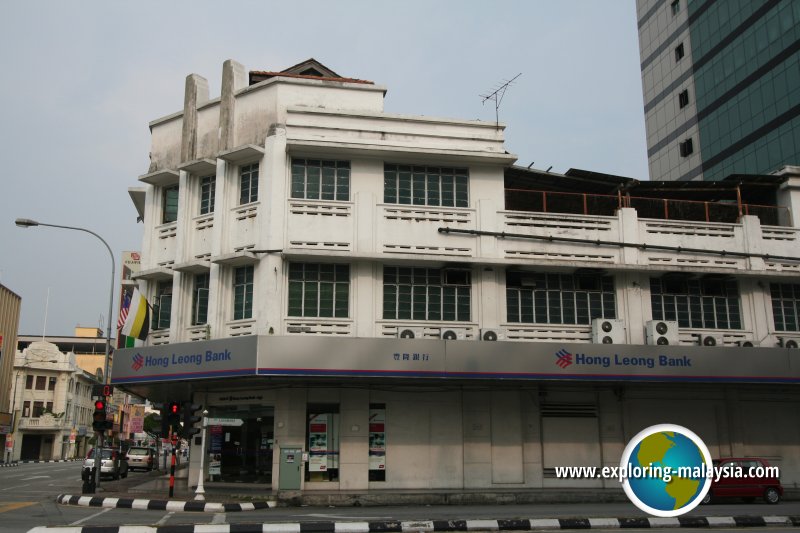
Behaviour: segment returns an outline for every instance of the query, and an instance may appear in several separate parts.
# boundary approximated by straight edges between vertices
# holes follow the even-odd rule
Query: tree
[[[152,438],[158,439],[160,437],[161,427],[161,421],[156,419],[161,417],[156,413],[150,413],[144,418],[143,425],[143,430]]]

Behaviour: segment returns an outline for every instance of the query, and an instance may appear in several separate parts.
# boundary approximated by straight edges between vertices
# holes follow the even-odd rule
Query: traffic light
[[[108,397],[113,395],[114,386],[107,384],[96,384],[98,385],[93,385],[92,390],[92,397]]]
[[[200,428],[193,427],[199,422],[202,420],[202,416],[198,416],[203,408],[203,406],[189,402],[185,402],[183,405],[183,431],[182,436],[187,439],[200,432]]]
[[[107,420],[106,415],[106,403],[105,399],[98,399],[94,401],[95,409],[93,416],[93,424],[92,426],[95,431],[101,432],[111,428],[112,426],[112,422]]]
[[[160,424],[160,430],[158,435],[163,438],[168,438],[168,423],[169,423],[166,410],[166,404],[158,403],[152,403],[151,405],[152,409],[156,410],[160,414],[153,416],[153,422]]]
[[[179,432],[181,419],[180,404],[179,402],[172,402],[167,405],[167,417],[168,423],[167,425],[171,427],[173,434]],[[169,432],[167,430],[168,437],[170,437]]]

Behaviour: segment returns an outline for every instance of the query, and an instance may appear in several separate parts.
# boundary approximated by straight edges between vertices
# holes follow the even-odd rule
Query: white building
[[[152,400],[204,403],[211,417],[243,420],[240,426],[212,424],[208,437],[213,480],[271,483],[274,490],[521,489],[552,487],[620,487],[615,481],[554,479],[555,466],[616,465],[628,440],[646,426],[665,422],[682,424],[701,436],[715,456],[763,455],[780,466],[787,487],[800,483],[800,351],[788,348],[800,334],[800,179],[796,168],[780,176],[753,176],[719,184],[653,184],[581,171],[558,175],[511,166],[517,157],[505,151],[502,124],[384,113],[385,87],[342,77],[312,59],[282,72],[250,72],[249,84],[241,64],[225,62],[221,98],[210,99],[204,78],[188,76],[184,111],[152,121],[151,168],[131,194],[144,220],[142,269],[135,278],[154,307],[154,326],[144,347],[116,351],[112,381]],[[193,440],[191,484],[196,481],[200,441]]]
[[[10,394],[14,426],[12,447],[6,447],[6,461],[71,459],[83,457],[88,450],[87,443],[92,434],[91,426],[94,407],[91,393],[94,377],[77,366],[75,353],[62,353],[54,343],[36,341],[15,355],[12,388]]]

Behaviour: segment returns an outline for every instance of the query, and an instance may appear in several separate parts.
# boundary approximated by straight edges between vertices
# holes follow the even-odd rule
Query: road
[[[214,524],[350,521],[505,519],[522,518],[617,517],[633,517],[645,515],[631,504],[620,503],[606,504],[540,504],[518,505],[429,506],[363,507],[316,508],[310,507],[288,507],[249,512],[227,513],[181,513],[124,509],[107,509],[57,505],[54,498],[59,494],[80,494],[80,462],[67,463],[25,464],[18,467],[0,469],[0,532],[23,532],[35,526],[83,526]],[[706,516],[771,515],[800,515],[800,502],[783,502],[775,507],[760,503],[747,504],[731,503],[699,507],[689,514]],[[120,490],[149,480],[150,473],[131,472],[128,479],[117,482],[103,481],[105,488]]]

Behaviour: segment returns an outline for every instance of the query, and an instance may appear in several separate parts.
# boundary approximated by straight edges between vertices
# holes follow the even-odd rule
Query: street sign
[[[243,425],[243,420],[235,418],[207,418],[207,425],[212,426],[239,426]]]

